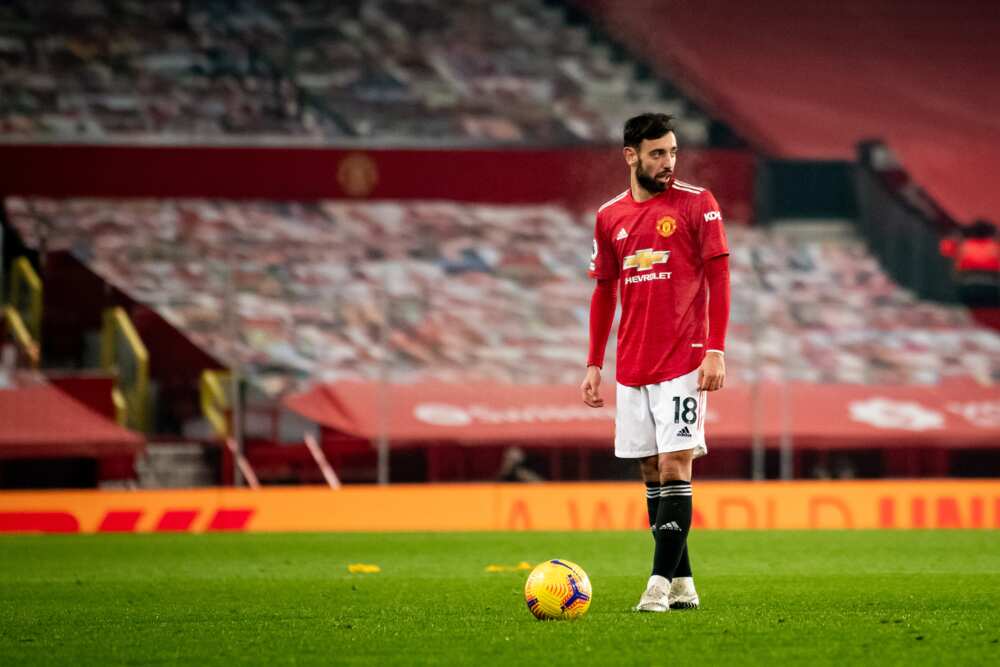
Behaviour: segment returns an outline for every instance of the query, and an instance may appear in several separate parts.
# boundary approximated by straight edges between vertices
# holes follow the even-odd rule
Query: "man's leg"
[[[693,577],[689,556],[687,544],[685,540],[685,546],[683,550],[675,572],[675,577]]]
[[[656,523],[660,501],[661,489],[659,467],[659,454],[640,458],[640,472],[646,488],[647,511],[651,534],[654,540],[654,554],[658,540],[656,534]],[[641,611],[664,612],[669,611],[669,599],[670,583],[668,579],[653,573],[649,578],[646,589],[634,610]]]
[[[661,493],[654,530],[654,537],[656,544],[654,555],[653,574],[670,580],[677,576],[677,568],[686,549],[686,539],[691,526],[692,510],[692,500],[691,481],[694,450],[660,453],[658,465],[661,485]]]
[[[672,468],[672,472],[668,472],[665,476],[687,478],[678,481],[688,481],[686,489],[687,495],[675,496],[674,502],[685,506],[680,508],[681,514],[685,521],[684,542],[679,559],[670,579],[669,605],[671,609],[698,609],[700,601],[695,588],[689,557],[687,542],[687,535],[690,530],[690,518],[692,514],[690,489],[691,471],[691,462],[689,458],[686,462],[679,460]],[[684,485],[671,484],[668,480],[661,488],[667,489],[672,487],[675,491]],[[691,454],[693,459],[693,450],[688,450],[677,454]],[[672,546],[665,551],[669,560]],[[669,537],[664,541],[670,541]]]
[[[646,494],[648,521],[651,530],[655,522],[660,494],[660,487],[658,463],[658,455],[645,457],[640,459],[640,473],[646,488]]]
[[[671,580],[674,576],[681,556],[686,547],[686,535],[691,523],[691,505],[690,484],[693,450],[658,454],[656,458],[656,477],[660,483],[660,495],[651,529],[655,542],[652,573],[647,584],[647,588],[636,609],[642,611],[664,612],[670,609]],[[652,461],[642,461],[643,480],[647,480],[647,490],[651,482],[647,476],[653,471]]]

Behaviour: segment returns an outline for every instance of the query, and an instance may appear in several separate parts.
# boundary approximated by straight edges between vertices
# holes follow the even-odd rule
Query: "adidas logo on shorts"
[[[676,433],[677,437],[689,437],[687,438],[693,437],[688,427],[684,426],[681,430]]]

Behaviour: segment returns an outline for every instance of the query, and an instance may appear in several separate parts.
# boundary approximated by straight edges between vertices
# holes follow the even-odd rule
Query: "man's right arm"
[[[595,288],[591,297],[589,324],[590,338],[587,366],[603,367],[606,347],[613,323],[616,305],[617,279],[600,279],[595,282]]]
[[[601,380],[600,373],[604,358],[606,346],[614,318],[618,275],[618,263],[599,209],[595,223],[592,252],[588,275],[596,281],[591,301],[589,324],[590,332],[590,343],[588,355],[586,376],[581,386],[582,400],[590,407],[601,407],[605,404],[599,393]]]
[[[606,347],[614,319],[616,300],[617,279],[597,279],[591,301],[590,314],[590,342],[586,376],[581,386],[583,400],[589,407],[602,407],[605,403],[599,394],[601,380],[600,371],[603,365]]]

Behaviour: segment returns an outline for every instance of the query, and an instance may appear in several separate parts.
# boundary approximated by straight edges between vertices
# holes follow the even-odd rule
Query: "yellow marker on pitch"
[[[377,565],[373,564],[358,563],[348,564],[347,568],[350,573],[377,573],[381,572],[381,568]]]
[[[513,566],[494,564],[487,565],[485,569],[486,572],[511,572],[525,570],[531,570],[534,566],[527,562],[523,561]]]

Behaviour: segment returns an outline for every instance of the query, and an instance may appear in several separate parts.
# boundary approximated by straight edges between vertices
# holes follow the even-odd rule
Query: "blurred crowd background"
[[[851,2],[833,7],[768,0],[753,6],[636,1],[322,0],[12,0],[0,6],[0,175],[4,352],[0,357],[0,486],[156,486],[318,482],[326,459],[346,482],[633,477],[610,453],[611,419],[580,416],[578,392],[587,347],[590,282],[586,276],[595,208],[627,185],[620,149],[623,120],[650,109],[675,116],[681,178],[712,189],[722,204],[731,251],[733,306],[727,349],[729,392],[710,405],[709,441],[715,428],[724,447],[701,471],[715,477],[1000,476],[1000,252],[995,174],[1000,128],[990,111],[1000,67],[1000,12],[986,3]],[[86,406],[96,421],[78,430],[56,425],[67,400]],[[605,378],[612,393],[614,342],[610,343]],[[315,436],[320,457],[302,441]]]

